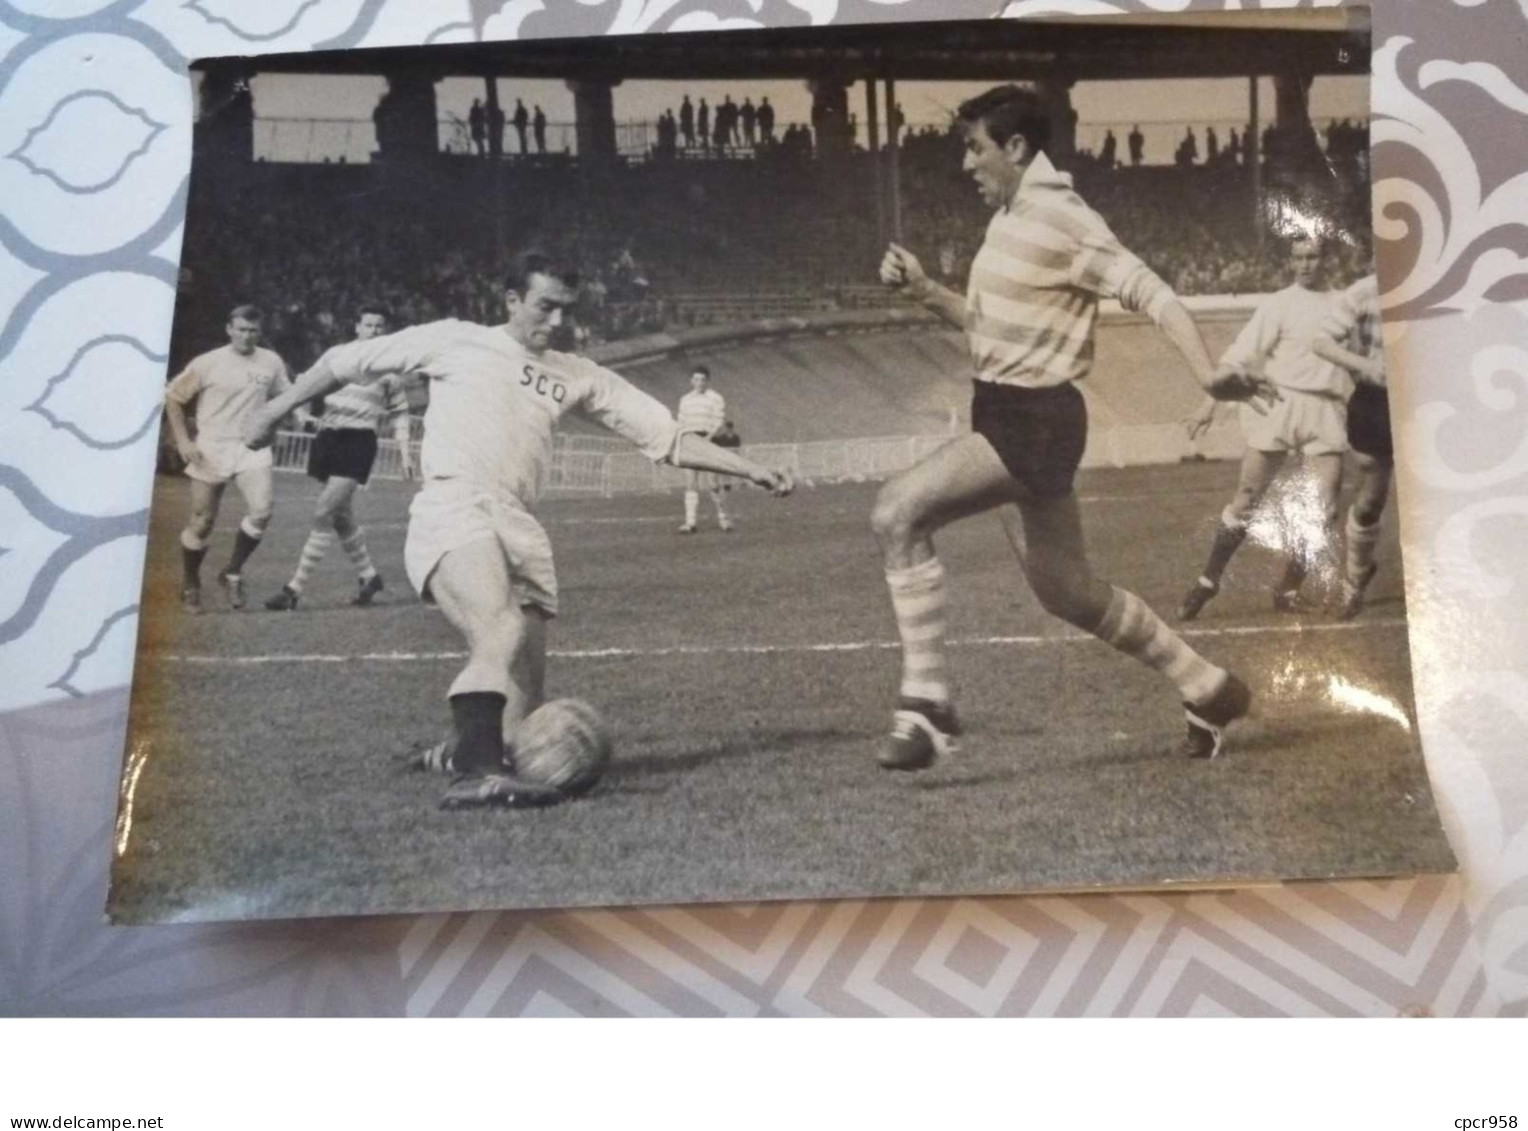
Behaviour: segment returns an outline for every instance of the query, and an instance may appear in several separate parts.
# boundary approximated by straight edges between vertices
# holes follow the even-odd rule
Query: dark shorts
[[[1001,385],[979,380],[975,384],[972,406],[972,430],[988,441],[1012,477],[1037,498],[1055,498],[1069,494],[1087,442],[1087,410],[1081,393],[1071,384],[1038,389]]]
[[[1349,444],[1354,451],[1372,458],[1387,460],[1393,460],[1393,444],[1388,396],[1387,389],[1369,384],[1358,384],[1348,404],[1347,433]]]
[[[364,484],[368,481],[378,450],[377,434],[369,429],[322,429],[314,437],[311,445],[307,472],[310,477],[323,482],[334,476],[349,478]]]

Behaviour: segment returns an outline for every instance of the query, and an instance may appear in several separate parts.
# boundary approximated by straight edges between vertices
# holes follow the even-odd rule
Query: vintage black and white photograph
[[[122,923],[516,908],[1211,886],[1452,871],[1417,735],[1370,202],[1367,13],[1350,9],[1277,15],[841,26],[208,59],[192,68],[198,114],[108,912]]]

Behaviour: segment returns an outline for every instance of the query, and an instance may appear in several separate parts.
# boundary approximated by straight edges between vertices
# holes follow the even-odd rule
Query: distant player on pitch
[[[690,378],[691,390],[680,399],[677,414],[679,428],[713,441],[726,422],[726,404],[723,396],[710,386],[710,369],[703,365],[695,365]],[[720,531],[731,532],[734,527],[725,509],[725,493],[723,481],[712,473],[689,469],[686,473],[686,484],[684,496],[685,518],[678,532],[691,535],[697,532],[701,489],[708,491],[713,503]]]
[[[181,535],[183,573],[182,606],[195,615],[202,611],[200,572],[227,483],[234,481],[246,505],[229,562],[219,576],[231,608],[242,608],[245,602],[242,567],[258,545],[270,522],[273,506],[273,463],[270,451],[250,451],[243,442],[244,427],[274,397],[287,391],[292,383],[285,363],[275,352],[259,347],[262,312],[254,305],[240,305],[231,310],[226,327],[229,344],[196,357],[168,385],[165,404],[169,427],[191,483],[190,514]],[[194,401],[197,431],[194,442],[189,433],[185,411]]]
[[[391,376],[370,384],[346,385],[323,398],[323,411],[309,451],[308,475],[324,484],[316,505],[313,526],[301,552],[295,573],[282,589],[264,602],[269,611],[296,610],[306,582],[337,538],[358,572],[358,592],[351,604],[368,607],[384,586],[354,515],[353,499],[358,488],[368,482],[378,451],[378,433],[383,422],[391,418],[394,440],[400,453],[401,473],[405,480],[414,478],[408,405],[402,377]],[[359,342],[388,333],[388,314],[379,304],[361,306],[355,330]]]
[[[532,251],[520,256],[505,288],[507,323],[496,328],[450,319],[333,349],[251,423],[245,434],[252,446],[263,445],[284,414],[349,382],[368,384],[390,375],[417,375],[430,383],[422,453],[423,486],[412,502],[405,546],[405,569],[420,595],[434,601],[468,644],[468,661],[448,690],[454,733],[451,740],[425,753],[421,765],[459,774],[441,799],[444,808],[542,804],[561,799],[557,791],[522,781],[513,775],[513,749],[505,734],[543,701],[548,621],[558,612],[557,584],[549,538],[532,513],[552,461],[552,430],[564,413],[579,412],[629,440],[652,459],[746,478],[783,496],[794,487],[789,474],[768,469],[680,429],[665,407],[615,373],[585,359],[548,348],[577,298],[577,271],[553,256]]]
[[[965,138],[964,166],[995,213],[971,270],[965,297],[932,281],[914,255],[893,244],[881,263],[880,278],[966,332],[976,372],[971,435],[956,439],[884,485],[876,501],[871,522],[881,545],[903,656],[901,688],[891,734],[877,760],[887,770],[920,770],[932,764],[959,732],[943,653],[948,585],[932,539],[944,525],[997,507],[1030,587],[1046,610],[1160,672],[1174,684],[1187,711],[1186,754],[1213,758],[1222,748],[1224,727],[1247,714],[1251,694],[1242,680],[1200,657],[1137,597],[1092,575],[1073,482],[1086,443],[1087,422],[1083,398],[1074,384],[1089,373],[1099,299],[1116,296],[1127,309],[1148,315],[1181,353],[1198,382],[1214,396],[1237,400],[1267,393],[1261,381],[1215,374],[1196,326],[1170,288],[1119,243],[1104,221],[1083,202],[1042,151],[1050,130],[1047,112],[1036,94],[1012,85],[995,88],[960,105],[956,121]]]
[[[1377,279],[1372,273],[1335,296],[1320,333],[1311,343],[1312,352],[1349,372],[1356,383],[1347,408],[1347,436],[1359,476],[1346,522],[1342,594],[1338,617],[1351,620],[1362,610],[1365,593],[1376,572],[1375,556],[1381,520],[1386,506],[1394,467],[1394,459]]]
[[[1289,245],[1293,283],[1264,300],[1221,359],[1221,372],[1264,375],[1279,390],[1281,401],[1266,415],[1243,410],[1241,422],[1247,443],[1234,496],[1222,513],[1203,572],[1184,596],[1179,612],[1180,620],[1193,620],[1220,589],[1223,572],[1246,537],[1249,519],[1289,453],[1299,451],[1315,487],[1320,528],[1313,533],[1295,529],[1294,535],[1315,546],[1291,551],[1273,597],[1274,608],[1290,613],[1299,609],[1299,593],[1312,559],[1336,544],[1335,531],[1344,455],[1347,449],[1346,405],[1353,383],[1346,371],[1317,355],[1311,346],[1329,317],[1332,295],[1320,287],[1323,256],[1319,239],[1301,238]],[[1208,401],[1188,423],[1191,437],[1209,426],[1216,406]]]

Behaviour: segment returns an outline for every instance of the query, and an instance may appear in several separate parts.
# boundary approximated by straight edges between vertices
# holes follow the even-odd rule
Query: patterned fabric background
[[[1523,1015],[1528,1004],[1528,613],[1528,163],[1528,0],[1379,0],[1374,15],[1376,225],[1401,435],[1400,481],[1418,702],[1430,769],[1463,874],[1454,879],[1299,886],[1228,894],[798,904],[564,914],[483,914],[265,925],[108,929],[101,924],[152,468],[189,159],[191,107],[184,67],[195,56],[454,40],[990,16],[997,4],[939,0],[175,0],[0,0],[0,713],[0,1012],[11,1014],[1356,1014]],[[1015,0],[1007,15],[1335,6],[1322,0]]]

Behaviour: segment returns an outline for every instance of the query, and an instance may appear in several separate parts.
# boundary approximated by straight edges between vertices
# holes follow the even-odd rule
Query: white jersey
[[[681,431],[697,433],[708,438],[722,427],[726,419],[725,399],[712,388],[701,392],[693,391],[684,395],[679,402],[677,417]]]
[[[549,350],[539,354],[527,350],[504,329],[458,320],[445,320],[412,327],[393,334],[339,346],[325,354],[318,364],[343,381],[366,385],[390,374],[418,374],[429,382],[429,403],[425,413],[421,459],[423,478],[457,480],[531,507],[539,496],[551,464],[553,427],[566,412],[576,411],[630,441],[656,462],[671,456],[679,431],[667,408],[616,374],[584,358]]]
[[[1322,359],[1311,350],[1311,343],[1321,333],[1332,308],[1332,295],[1328,292],[1316,292],[1295,284],[1277,292],[1265,300],[1222,357],[1222,364],[1255,368],[1262,362],[1262,374],[1277,387],[1343,399],[1352,394],[1352,379],[1346,370]]]
[[[250,354],[240,354],[229,345],[202,354],[195,358],[169,384],[165,397],[183,408],[194,400],[198,444],[243,443],[243,424],[269,400],[284,392],[291,383],[286,365],[275,352],[257,346]]]

